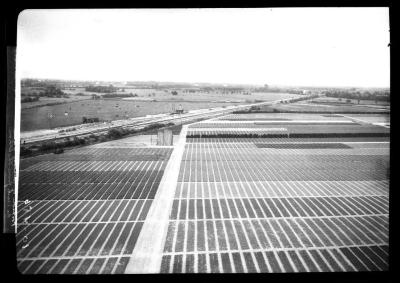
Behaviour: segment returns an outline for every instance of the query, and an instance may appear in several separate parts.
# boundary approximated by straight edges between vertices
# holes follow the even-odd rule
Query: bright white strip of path
[[[126,268],[125,273],[132,274],[155,273],[159,273],[160,269],[163,249],[169,222],[169,215],[172,208],[175,190],[177,184],[181,161],[185,147],[187,130],[187,124],[182,127],[179,139],[171,156],[166,167],[158,189],[137,241],[131,257]]]

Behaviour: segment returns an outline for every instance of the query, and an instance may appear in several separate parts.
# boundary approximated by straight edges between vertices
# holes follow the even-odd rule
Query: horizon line
[[[216,82],[202,82],[196,81],[198,82],[188,81],[177,81],[155,80],[115,80],[93,79],[69,79],[61,78],[27,77],[21,77],[20,80],[32,79],[35,80],[54,80],[67,81],[90,82],[128,82],[147,83],[151,82],[160,83],[164,83],[187,84],[201,84],[224,85],[238,85],[259,86],[263,87],[266,85],[273,87],[299,87],[308,88],[306,87],[313,88],[370,88],[389,89],[390,91],[390,86],[367,86],[345,85],[347,86],[339,85],[299,85],[264,83],[265,84],[259,83],[238,83]]]

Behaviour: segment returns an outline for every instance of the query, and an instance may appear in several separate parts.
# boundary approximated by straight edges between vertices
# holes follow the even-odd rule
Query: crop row
[[[68,258],[63,258],[59,259],[55,258],[52,259],[18,260],[18,269],[23,274],[122,274],[124,271],[129,261],[129,257],[122,257],[115,256],[111,257],[89,258],[82,257]]]
[[[17,245],[17,255],[18,259],[27,258],[54,257],[95,256],[116,255],[127,255],[131,254],[143,223],[144,222],[115,222],[113,223],[87,223],[53,224],[32,224],[26,229],[36,231],[35,233],[31,233],[27,243],[22,242]],[[21,248],[28,243],[29,248]]]
[[[251,198],[207,199],[174,200],[170,218],[172,220],[227,219],[260,218],[301,217],[312,217],[361,215],[388,214],[388,197],[366,196],[356,197],[314,197],[292,198]]]
[[[159,182],[154,182],[162,177],[161,176],[154,180],[143,179],[141,182],[98,183],[94,183],[86,184],[82,183],[76,184],[70,184],[66,183],[62,184],[47,183],[43,184],[23,184],[20,188],[18,197],[20,201],[27,200],[99,200],[122,199],[153,199],[159,186]],[[162,174],[161,170],[159,173]]]
[[[390,141],[388,137],[352,137],[332,138],[328,137],[312,138],[297,138],[293,137],[287,138],[288,137],[278,138],[210,138],[204,137],[200,138],[186,137],[186,143],[209,143],[218,144],[224,146],[232,146],[233,143],[239,145],[245,143],[278,143],[303,142],[371,142],[379,142],[381,141],[386,142]]]
[[[133,156],[140,155],[169,155],[172,151],[172,149],[166,148],[102,148],[86,147],[78,148],[67,152],[63,155],[67,155],[71,154],[74,155],[79,154],[77,155],[83,154],[88,155],[92,154],[93,155],[103,156],[122,155],[135,155]]]
[[[189,129],[200,128],[231,128],[235,129],[240,128],[255,129],[264,128],[287,127],[290,129],[294,129],[298,127],[308,127],[309,125],[313,125],[313,127],[333,127],[342,126],[355,127],[360,125],[351,121],[337,121],[335,122],[327,121],[323,123],[319,122],[310,121],[303,124],[296,123],[295,121],[291,122],[290,121],[286,122],[278,121],[267,121],[264,123],[256,123],[252,122],[244,123],[216,123],[218,122],[197,123],[189,126]]]
[[[147,162],[145,161],[93,161],[89,162],[85,161],[41,161],[25,169],[25,171],[131,171],[140,170],[140,168],[144,167]],[[163,161],[154,161],[155,166],[158,167],[162,165]],[[158,165],[156,164],[161,163]]]
[[[369,246],[334,248],[325,250],[315,249],[304,249],[272,251],[260,251],[209,253],[195,253],[168,255],[163,255],[161,266],[161,273],[260,273],[303,272],[319,272],[368,271],[388,270],[388,245],[381,245],[379,246]]]
[[[138,221],[144,221],[151,204],[152,200],[134,199],[126,200],[128,199],[121,200],[116,199],[112,200],[78,201],[36,201],[28,206],[21,206],[18,212],[19,233],[25,233],[26,225],[45,223],[74,223],[95,222]]]
[[[309,197],[332,196],[359,196],[368,195],[387,196],[389,192],[389,185],[388,181],[378,181],[375,180],[371,181],[296,181],[262,182],[248,182],[242,181],[233,183],[229,182],[190,182],[192,183],[182,182],[178,183],[175,193],[175,199],[211,198],[265,198],[288,197]]]
[[[183,160],[219,160],[223,161],[238,160],[260,161],[267,160],[277,162],[283,160],[288,160],[292,161],[301,160],[320,160],[325,162],[332,161],[338,161],[342,160],[348,162],[354,160],[361,161],[365,161],[388,157],[390,148],[385,145],[366,145],[362,146],[358,145],[352,145],[352,150],[339,148],[339,149],[290,149],[259,148],[254,144],[233,144],[225,145],[209,143],[205,144],[200,143],[196,144],[191,144],[187,144],[185,148]]]
[[[326,120],[328,121],[333,119],[336,120],[349,120],[341,115],[325,115],[316,113],[312,114],[307,114],[285,113],[247,113],[245,114],[232,114],[221,117],[217,120],[239,121],[254,120],[264,120],[268,121],[269,120],[277,121],[310,120],[322,120],[320,121]]]
[[[26,159],[21,159],[20,164],[20,170],[24,170],[30,166],[41,161],[167,161],[173,149],[165,148],[160,149],[150,148],[136,148],[132,149],[126,148],[80,148],[64,152],[66,153],[56,155],[54,154],[49,154],[33,157]]]
[[[388,244],[388,217],[368,216],[356,217],[312,218],[259,219],[241,220],[173,221],[169,223],[164,253],[183,253],[211,251],[231,251],[261,250],[284,249],[341,247],[346,246]]]
[[[214,175],[214,171],[243,169],[243,171],[247,171],[250,168],[255,168],[260,167],[260,174],[264,171],[274,173],[279,170],[293,170],[297,171],[310,170],[340,170],[345,169],[358,171],[361,170],[383,170],[388,169],[388,158],[379,157],[375,158],[367,158],[364,156],[357,155],[352,160],[350,155],[342,158],[326,158],[319,160],[315,158],[308,160],[305,158],[283,158],[275,162],[273,159],[262,160],[261,157],[254,161],[254,164],[247,164],[249,160],[246,156],[240,155],[238,156],[229,156],[229,160],[217,160],[211,157],[202,159],[184,160],[182,164],[191,168],[191,170],[196,170],[196,172],[189,171],[189,175]],[[356,169],[353,165],[357,165]],[[256,171],[254,175],[258,174]],[[185,168],[180,169],[184,170]]]
[[[250,182],[265,181],[350,181],[373,180],[383,180],[388,179],[389,172],[387,168],[368,168],[362,169],[354,168],[351,170],[348,168],[329,170],[323,168],[312,170],[306,169],[299,167],[294,170],[290,169],[279,169],[267,168],[261,163],[249,165],[242,162],[230,162],[230,164],[221,162],[216,163],[217,166],[207,166],[206,164],[201,168],[193,162],[183,162],[181,168],[183,170],[178,180],[182,182],[229,182],[246,181]]]
[[[160,171],[162,171],[165,167],[165,163],[155,162],[146,162],[139,168],[133,171],[21,171],[19,182],[20,184],[35,183],[64,183],[68,184],[81,183],[111,183],[130,182],[134,182],[141,179],[145,180],[149,179],[153,181],[156,177],[160,179],[161,177]]]
[[[324,149],[353,148],[343,143],[272,143],[274,144],[266,143],[255,143],[256,147],[261,148],[266,148],[287,149],[285,148],[294,149]]]

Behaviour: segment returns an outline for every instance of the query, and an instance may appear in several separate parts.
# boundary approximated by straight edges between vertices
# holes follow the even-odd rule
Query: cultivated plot
[[[168,148],[86,148],[74,149],[62,155],[49,155],[23,160],[21,166],[19,184],[17,250],[18,268],[23,274],[40,273],[70,274],[83,273],[123,273],[128,262],[155,195],[165,167],[172,150]]]
[[[389,143],[376,137],[366,141],[359,138],[323,138],[307,139],[285,138],[254,138],[220,137],[205,136],[188,139],[182,161],[167,233],[160,270],[164,273],[255,272],[375,271],[388,269],[388,234]],[[308,131],[301,125],[296,127],[298,132]],[[254,127],[247,127],[247,131],[254,131]],[[228,123],[224,126],[227,130],[232,123]],[[237,131],[235,124],[230,130]]]

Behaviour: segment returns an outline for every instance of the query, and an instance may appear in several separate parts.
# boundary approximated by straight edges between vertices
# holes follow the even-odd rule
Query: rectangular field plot
[[[17,251],[18,267],[22,274],[61,273],[70,274],[123,273],[131,255],[157,190],[172,149],[148,148],[124,148],[120,149],[88,148],[79,148],[60,155],[46,155],[22,161],[19,177]]]
[[[192,138],[189,131],[169,219],[168,229],[160,269],[161,273],[214,273],[301,272],[374,271],[388,270],[389,217],[389,144],[387,138],[331,138],[318,139],[284,138]],[[338,117],[323,117],[319,119],[335,119]],[[223,129],[235,131],[227,126]],[[240,117],[229,116],[233,120]],[[310,125],[310,130],[316,126]],[[351,125],[356,128],[361,126]]]
[[[247,124],[239,123],[234,125],[215,124],[211,125],[203,124],[196,124],[204,126],[198,126],[188,129],[188,137],[230,137],[241,137],[247,135],[265,135],[280,134],[283,136],[302,137],[316,137],[326,135],[334,137],[337,136],[389,136],[390,129],[379,126],[351,123],[347,123],[342,125],[336,124],[318,124],[314,125],[308,124],[303,125],[287,124]]]
[[[252,121],[256,120],[275,121],[290,121],[303,120],[307,120],[316,121],[314,120],[327,121],[334,120],[349,121],[349,119],[339,114],[330,114],[332,115],[324,114],[309,114],[303,113],[299,114],[295,113],[248,113],[244,114],[232,114],[228,115],[218,118],[218,120],[227,121]]]
[[[117,162],[124,161],[129,161],[133,162],[142,161],[167,161],[173,149],[163,148],[116,148],[96,148],[84,147],[65,151],[64,154],[57,155],[49,154],[23,159],[20,160],[20,170],[24,170],[37,163],[48,161],[52,162],[71,161],[79,162],[80,161],[113,161]],[[87,166],[91,164],[86,162]]]
[[[355,182],[351,181],[280,181],[258,182],[247,182],[243,181],[237,182],[179,182],[176,189],[175,194],[175,199],[228,198],[257,198],[304,197],[345,196],[387,196],[389,184],[387,180],[380,181],[374,180],[372,181],[359,181]]]
[[[353,126],[357,126],[361,125],[352,121],[319,121],[321,120],[313,121],[302,120],[300,121],[280,121],[282,120],[274,121],[257,121],[259,120],[250,122],[246,121],[224,122],[219,121],[207,122],[200,122],[189,126],[189,129],[202,128],[255,128],[253,129],[262,128],[266,128],[278,126],[280,127],[287,126],[293,127],[294,126],[306,125],[325,126],[336,126],[340,125]]]
[[[60,258],[36,260],[31,260],[27,259],[18,261],[18,269],[24,274],[36,274],[34,273],[43,274],[118,274],[123,273],[130,257],[123,257],[113,256],[111,257],[103,257],[81,258]]]
[[[322,148],[326,149],[335,148],[351,148],[351,147],[345,144],[341,143],[282,143],[280,144],[276,143],[272,144],[266,143],[256,143],[255,145],[259,148],[276,148],[280,149],[283,148],[287,148],[298,149],[296,148],[305,149],[317,149]]]
[[[261,273],[320,272],[370,271],[377,271],[387,269],[388,254],[388,245],[374,245],[372,246],[335,248],[313,249],[280,250],[276,251],[251,251],[245,252],[239,251],[235,252],[227,251],[218,253],[212,252],[175,254],[163,256],[161,266],[161,273]]]
[[[212,138],[204,137],[198,138],[187,137],[186,143],[212,143],[221,145],[222,144],[226,145],[229,144],[235,144],[239,146],[238,144],[245,143],[267,143],[300,142],[305,142],[309,143],[312,142],[331,142],[336,143],[338,142],[343,143],[348,142],[355,143],[353,142],[366,143],[375,143],[384,142],[389,143],[389,137],[335,137],[303,138],[286,138],[288,137],[280,138],[231,138],[233,137],[225,138]]]

